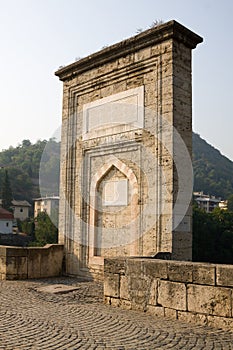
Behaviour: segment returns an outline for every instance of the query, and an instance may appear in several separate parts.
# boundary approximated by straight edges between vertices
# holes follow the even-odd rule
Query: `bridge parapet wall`
[[[62,274],[63,249],[64,249],[63,245],[59,244],[49,244],[44,247],[31,247],[27,248],[7,246],[0,246],[0,280],[5,280],[28,279],[37,278],[54,277]]]
[[[159,260],[151,258],[117,258],[113,259],[105,259],[104,266],[104,287],[105,303],[127,309],[139,310],[150,313],[156,316],[163,316],[197,324],[206,325],[226,329],[233,330],[233,266],[204,263],[200,263],[177,261]]]

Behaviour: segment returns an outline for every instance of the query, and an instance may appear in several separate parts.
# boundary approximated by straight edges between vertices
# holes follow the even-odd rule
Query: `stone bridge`
[[[28,281],[0,281],[0,350],[24,350],[28,349],[41,350],[45,349],[74,350],[78,349],[95,350],[109,349],[126,350],[180,349],[187,350],[233,350],[233,333],[215,329],[205,326],[195,326],[180,321],[158,317],[140,311],[126,310],[103,304],[103,287],[101,283],[84,281],[72,278],[53,278]],[[63,294],[50,292],[58,290],[57,283],[77,289]],[[47,291],[42,291],[42,287],[50,286]]]

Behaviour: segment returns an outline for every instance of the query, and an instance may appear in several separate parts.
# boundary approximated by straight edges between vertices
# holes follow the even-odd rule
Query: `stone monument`
[[[61,149],[60,216],[59,231],[60,241],[65,247],[66,274],[98,278],[102,274],[104,259],[119,256],[153,256],[160,252],[170,253],[173,260],[192,260],[192,213],[190,204],[192,195],[192,165],[191,161],[192,143],[192,96],[191,73],[191,52],[203,39],[174,20],[145,31],[133,37],[111,46],[58,70],[56,74],[63,83],[63,111]]]

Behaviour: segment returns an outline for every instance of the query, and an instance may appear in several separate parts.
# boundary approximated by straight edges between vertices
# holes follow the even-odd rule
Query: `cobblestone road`
[[[172,320],[154,317],[140,312],[128,311],[107,306],[102,304],[102,285],[97,283],[83,282],[69,278],[32,281],[6,281],[0,282],[0,349],[14,350],[21,349],[57,349],[61,350],[78,349],[96,350],[107,349],[129,350],[178,349],[228,350],[233,348],[233,333],[216,330],[207,327],[195,326]],[[38,287],[59,283],[78,286],[77,290],[64,294],[53,294],[37,291]]]

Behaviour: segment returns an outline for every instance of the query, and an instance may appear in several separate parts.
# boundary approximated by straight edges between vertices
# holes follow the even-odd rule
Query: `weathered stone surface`
[[[172,309],[168,308],[164,308],[164,313],[166,318],[167,317],[173,319],[177,319],[177,310]]]
[[[113,274],[105,273],[104,278],[104,294],[105,296],[116,297],[120,297],[120,278],[119,274]]]
[[[193,283],[207,285],[215,285],[215,274],[216,268],[214,265],[208,264],[193,264]]]
[[[175,262],[169,261],[167,265],[168,273],[168,277],[169,281],[188,282],[192,282],[192,270],[193,266],[191,263],[181,262]]]
[[[227,329],[232,332],[233,328],[233,318],[219,317],[207,316],[208,326],[217,328],[226,329]]]
[[[159,281],[158,284],[158,305],[159,305],[177,310],[185,310],[187,309],[186,300],[186,287],[184,283],[179,283],[167,281]]]
[[[128,277],[124,276],[120,276],[120,298],[123,299],[129,300],[130,299],[129,290],[129,284]]]
[[[147,303],[150,305],[157,305],[158,288],[158,281],[157,279],[153,279],[151,283],[150,287],[148,291],[149,292],[148,299]],[[146,297],[146,292],[145,295]]]
[[[15,279],[25,279],[57,276],[61,275],[62,270],[63,252],[63,245],[48,245],[42,248],[30,248],[8,247],[1,247],[0,266],[0,273],[2,273],[2,279],[14,280]]]
[[[116,307],[120,306],[120,299],[116,298],[111,298],[110,303],[110,305],[114,306],[112,307]]]
[[[126,259],[120,258],[115,259],[113,260],[109,258],[105,259],[104,260],[104,271],[107,273],[114,273],[125,274],[125,265]]]
[[[231,265],[217,265],[216,270],[216,280],[217,278],[216,284],[220,286],[233,287],[233,266]]]
[[[202,39],[174,20],[112,46],[61,69],[56,74],[64,82],[63,103],[63,119],[61,143],[61,164],[60,219],[59,228],[60,242],[65,243],[66,273],[74,275],[83,274],[85,269],[87,276],[99,277],[99,271],[103,271],[103,258],[138,256],[153,256],[158,252],[171,252],[174,259],[191,260],[192,244],[191,226],[179,232],[173,229],[172,224],[175,215],[174,208],[178,186],[174,179],[176,173],[174,158],[176,154],[181,154],[173,142],[173,127],[178,131],[187,148],[188,159],[192,149],[191,51]],[[135,261],[135,266],[128,262],[125,273],[142,273],[153,269],[154,277],[167,278],[166,266],[149,264],[144,266],[144,272]],[[124,268],[119,261],[114,273],[124,274]],[[187,180],[192,177],[191,166],[187,166]],[[124,194],[115,189],[124,184],[125,188]],[[111,266],[110,260],[106,265],[106,272],[110,272]],[[189,208],[189,203],[186,204],[185,213]],[[75,244],[79,245],[81,249],[75,249]],[[82,242],[88,242],[84,249]],[[183,156],[182,164],[186,163]],[[108,193],[107,188],[113,189]],[[97,265],[101,267],[98,272]]]
[[[153,315],[157,317],[164,317],[164,308],[159,306],[148,305],[147,310],[148,313]]]
[[[0,272],[1,274],[5,274],[6,272],[6,256],[0,256]]]
[[[127,310],[131,310],[132,308],[132,304],[131,302],[127,300],[122,300],[121,298],[119,306],[124,309]]]
[[[227,317],[231,317],[231,290],[227,288],[207,286],[197,285],[187,285],[187,289],[188,311],[200,313],[208,315],[213,315]]]
[[[135,276],[136,278],[139,277],[143,277],[144,273],[143,275],[142,263],[142,259],[138,258],[140,259],[127,259],[126,268],[126,275],[129,276]]]
[[[179,311],[178,310],[177,315],[178,320],[186,322],[193,323],[200,325],[207,325],[208,323],[207,315],[194,313],[185,311]]]
[[[126,266],[129,260],[132,267],[132,274],[120,275],[120,292],[119,301],[114,301],[120,308],[125,303],[127,308],[137,310],[146,311],[154,315],[166,317],[194,323],[201,325],[208,325],[227,329],[231,329],[233,316],[233,287],[222,287],[210,284],[215,282],[215,270],[222,268],[227,267],[227,274],[231,270],[225,265],[220,265],[201,263],[193,263],[159,260],[150,262],[151,259],[139,258],[126,259]],[[170,273],[178,282],[166,280],[156,277],[158,270],[154,271],[152,266],[161,267],[161,271],[167,271],[168,264],[173,268],[168,269],[168,278]],[[113,295],[118,295],[118,284],[112,284],[112,294],[105,298],[107,303],[111,304],[111,299]],[[145,273],[137,276],[137,268]],[[184,263],[184,270],[179,270],[180,265]],[[180,281],[178,280],[180,271],[184,271],[184,275],[180,275]],[[189,281],[193,275],[193,282]],[[188,267],[190,267],[190,271],[186,272]],[[161,272],[161,276],[167,276]],[[114,259],[112,259],[112,266],[114,263]],[[134,260],[138,263],[133,264]],[[113,271],[116,270],[113,265]]]
[[[167,269],[167,264],[164,260],[150,259],[145,259],[145,260],[143,263],[143,274],[147,276],[149,275],[150,277],[155,278],[167,279],[168,274]]]
[[[28,278],[40,278],[41,276],[41,258],[40,249],[39,251],[35,248],[31,248],[28,255]]]
[[[27,256],[27,248],[17,247],[8,247],[7,250],[7,256],[14,256],[12,257],[21,256],[25,256],[23,257]]]

